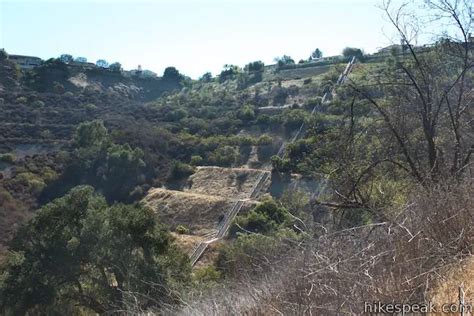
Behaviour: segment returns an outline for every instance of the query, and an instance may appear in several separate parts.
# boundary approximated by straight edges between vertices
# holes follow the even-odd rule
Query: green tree
[[[123,144],[116,144],[112,142],[102,121],[96,120],[97,121],[85,122],[80,124],[76,131],[73,144],[75,148],[63,174],[58,180],[52,183],[46,188],[42,194],[41,200],[43,203],[63,195],[71,188],[80,184],[88,184],[93,186],[104,194],[108,201],[128,201],[132,200],[130,193],[139,185],[143,184],[145,180],[144,173],[146,167],[143,160],[144,156],[143,151],[138,148],[131,148],[127,143]]]
[[[207,72],[203,74],[199,79],[200,81],[204,82],[208,82],[212,81],[212,76],[211,72]]]
[[[140,177],[145,166],[143,159],[144,154],[142,150],[138,148],[133,149],[127,144],[124,145],[112,144],[106,150],[105,160],[101,167],[97,169],[96,173],[102,181],[101,186],[104,190],[104,194],[111,200],[123,200],[123,198],[128,196],[129,194],[140,181]]]
[[[108,133],[106,128],[101,120],[93,120],[95,121],[86,122],[79,124],[79,125],[74,136],[74,142],[77,148],[100,147],[108,138]]]
[[[343,49],[342,53],[344,57],[356,57],[358,60],[363,61],[364,59],[364,54],[362,50],[358,48],[347,47]]]
[[[249,122],[247,121],[251,121],[255,119],[255,113],[254,109],[251,105],[247,104],[248,105],[244,105],[240,111],[238,113],[238,117],[244,121]]]
[[[151,211],[139,205],[127,205],[117,204],[109,207],[104,198],[94,193],[93,187],[81,186],[73,189],[66,195],[46,205],[36,212],[35,217],[17,233],[12,243],[11,250],[7,265],[0,279],[0,309],[3,314],[22,315],[26,313],[33,314],[63,314],[79,306],[97,313],[104,313],[123,308],[126,292],[134,292],[139,306],[146,307],[174,301],[172,287],[176,284],[189,281],[190,268],[187,257],[174,246],[171,236],[157,223]]]
[[[295,64],[295,62],[291,57],[287,55],[283,55],[282,57],[278,57],[274,59],[277,63],[279,67],[283,67],[282,66]]]
[[[308,112],[305,111],[300,109],[293,109],[291,110],[286,110],[283,114],[284,126],[289,129],[294,129],[300,127],[302,123],[308,122],[309,116]]]
[[[0,61],[2,61],[8,59],[8,53],[4,50],[6,49],[0,49]]]
[[[180,180],[189,176],[194,173],[194,168],[190,165],[179,161],[175,161],[173,164],[171,169],[170,180]]]
[[[235,236],[237,232],[243,233],[248,232],[267,234],[274,232],[279,228],[283,228],[290,223],[290,217],[288,212],[284,207],[280,206],[272,199],[267,199],[257,206],[252,210],[244,215],[238,216],[234,222],[230,229],[230,234]]]
[[[117,62],[113,62],[115,63],[110,64],[108,69],[115,72],[119,72],[122,71],[122,67],[121,63]]]
[[[87,62],[87,58],[83,57],[76,57],[74,61],[80,63],[85,63]]]
[[[235,149],[235,148],[231,146],[221,145],[214,151],[209,155],[208,161],[212,164],[214,164],[220,166],[229,166],[231,165],[239,159],[239,154]]]
[[[60,61],[66,64],[68,64],[74,61],[74,59],[72,55],[68,54],[62,54],[59,58]]]
[[[255,72],[262,72],[264,69],[264,63],[261,61],[255,61],[250,63],[245,66],[244,70],[250,73]]]
[[[144,69],[146,70],[143,70],[141,75],[142,75],[143,78],[156,78],[157,76],[158,75],[154,72],[150,70]]]
[[[323,57],[323,55],[322,51],[318,48],[316,48],[316,49],[313,53],[312,51],[311,58],[314,59],[318,59]]]
[[[226,81],[227,80],[231,80],[235,79],[238,74],[241,73],[241,68],[235,65],[226,64],[221,72],[219,76],[219,82],[222,83]]]
[[[96,61],[96,66],[102,68],[108,68],[109,66],[109,65],[107,61],[103,59],[100,59]]]
[[[174,67],[168,67],[164,70],[163,79],[164,80],[178,82],[182,81],[184,78],[184,76]]]

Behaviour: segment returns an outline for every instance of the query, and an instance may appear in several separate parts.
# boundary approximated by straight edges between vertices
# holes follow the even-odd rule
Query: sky
[[[243,66],[249,62],[259,60],[271,65],[275,57],[289,54],[295,61],[308,58],[311,52],[318,48],[327,56],[340,54],[344,47],[348,46],[361,48],[370,53],[391,44],[394,38],[393,31],[379,6],[381,1],[361,0],[199,0],[153,0],[130,1],[118,0],[0,0],[0,48],[4,48],[8,53],[37,56],[46,59],[67,53],[77,57],[86,57],[91,63],[103,58],[111,63],[119,61],[125,69],[134,69],[140,65],[161,75],[167,66],[173,66],[186,75],[196,79],[207,71],[218,74],[225,63]]]

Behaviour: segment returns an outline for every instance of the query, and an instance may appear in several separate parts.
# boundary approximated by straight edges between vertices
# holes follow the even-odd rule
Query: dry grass
[[[285,81],[290,80],[301,78],[307,78],[315,76],[319,76],[329,71],[332,65],[325,65],[323,66],[319,66],[303,68],[291,69],[281,70],[277,73],[269,72],[264,73],[264,80],[267,81],[276,80],[278,77]]]
[[[186,253],[191,254],[192,252],[199,243],[205,239],[201,236],[192,235],[184,234],[180,234],[172,232],[171,234],[176,240],[178,247]]]
[[[159,188],[154,188],[149,191],[143,202],[156,212],[159,219],[164,223],[175,229],[178,225],[182,225],[189,229],[192,234],[197,235],[204,234],[215,228],[226,212],[233,204],[235,200],[222,197],[196,193],[176,191]],[[243,211],[247,210],[254,206],[258,202],[252,201],[248,201],[244,204]]]
[[[219,248],[226,242],[222,240],[219,240],[212,243],[210,243],[208,247],[198,262],[197,262],[193,268],[196,269],[203,267],[213,266],[219,254]]]
[[[324,234],[309,237],[300,242],[280,239],[280,249],[257,248],[246,254],[246,258],[235,258],[237,271],[232,271],[237,277],[206,292],[192,293],[183,298],[184,307],[169,309],[167,313],[179,315],[358,315],[363,313],[364,302],[422,303],[431,300],[435,303],[446,303],[457,302],[457,286],[464,284],[467,302],[472,299],[474,274],[473,246],[474,228],[474,196],[470,183],[456,187],[440,186],[429,192],[413,192],[410,203],[393,218],[386,222],[331,232],[329,228]]]
[[[474,255],[454,265],[452,269],[448,269],[437,278],[436,285],[429,293],[430,301],[438,305],[448,303],[454,303],[458,302],[459,286],[462,285],[465,293],[465,301],[470,303],[472,306],[474,303]]]
[[[257,169],[241,168],[202,167],[199,167],[197,171],[190,177],[191,187],[186,191],[197,193],[218,196],[226,198],[243,199],[248,198],[258,177],[264,172],[270,172]],[[267,183],[262,190],[263,193],[269,185],[270,180]]]

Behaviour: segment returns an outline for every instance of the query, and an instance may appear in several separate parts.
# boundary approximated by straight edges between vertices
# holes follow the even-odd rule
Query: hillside
[[[58,57],[23,70],[2,50],[0,59],[0,315],[59,314],[83,315],[116,313],[162,315],[356,315],[366,313],[364,302],[455,303],[472,297],[474,228],[473,178],[472,44],[466,34],[464,41],[442,40],[422,48],[412,44],[399,27],[404,43],[386,52],[366,56],[361,49],[347,47],[341,56],[322,58],[322,52],[297,63],[288,56],[279,57],[273,66],[256,60],[242,67],[226,64],[218,77],[207,73],[195,81],[169,66],[160,77],[145,77],[122,70],[119,65],[107,68]]]
[[[75,131],[81,123],[94,120],[102,120],[116,143],[128,143],[144,151],[144,161],[147,165],[138,184],[144,195],[150,186],[170,184],[173,188],[173,161],[189,162],[197,156],[203,165],[188,179],[189,183],[182,191],[230,199],[245,198],[260,171],[249,169],[229,169],[211,166],[261,167],[291,134],[303,120],[303,112],[288,117],[289,106],[296,108],[312,106],[315,93],[321,90],[321,70],[317,67],[314,77],[308,76],[307,69],[302,69],[301,78],[297,80],[299,69],[287,76],[286,70],[278,74],[279,82],[270,76],[275,71],[267,69],[263,80],[242,89],[232,79],[221,84],[194,82],[191,88],[182,88],[182,84],[167,78],[146,78],[124,77],[120,73],[104,69],[71,66],[52,60],[31,71],[20,71],[14,63],[6,59],[1,61],[2,78],[0,85],[0,154],[12,156],[11,160],[3,159],[1,165],[3,193],[8,197],[1,202],[6,205],[5,227],[17,227],[7,223],[18,222],[18,218],[28,218],[31,210],[56,196],[59,186],[71,187],[69,183],[90,183],[90,179],[77,180],[61,174],[68,171],[75,158],[72,145]],[[4,229],[3,241],[7,240],[13,229]],[[274,113],[266,112],[265,107],[273,107]],[[183,224],[190,220],[182,217]],[[204,203],[198,199],[192,203]],[[177,108],[174,102],[181,102]],[[219,213],[226,208],[221,206]]]
[[[198,169],[189,179],[188,187],[181,191],[158,188],[150,189],[143,202],[155,212],[156,216],[172,230],[178,232],[177,238],[180,245],[190,256],[201,241],[205,242],[210,234],[216,232],[227,213],[236,201],[242,198],[245,202],[239,213],[244,214],[256,206],[260,202],[248,198],[258,175],[262,171],[242,168],[203,167]],[[265,186],[268,190],[268,181]]]

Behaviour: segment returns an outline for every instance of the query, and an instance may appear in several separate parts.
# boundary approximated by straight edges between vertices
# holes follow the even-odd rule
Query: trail
[[[210,244],[225,237],[232,222],[240,211],[244,203],[245,199],[242,199],[235,202],[235,203],[224,216],[224,218],[219,225],[216,232],[208,235],[206,239],[198,244],[190,257],[191,264],[194,266],[202,256]],[[261,169],[262,173],[261,174],[255,183],[248,198],[255,198],[260,192],[264,184],[268,179],[271,174],[267,171],[271,171],[271,163],[265,163]],[[355,61],[355,57],[352,57],[339,77],[335,85],[325,92],[322,98],[321,104],[324,104],[332,94],[336,86],[343,84],[352,70]],[[300,127],[289,143],[283,143],[276,154],[278,157],[283,158],[287,145],[295,142],[303,135],[306,127],[306,123],[302,123]],[[311,112],[312,116],[319,109],[319,105],[315,105]],[[325,190],[327,183],[327,179],[324,179],[321,187]]]

